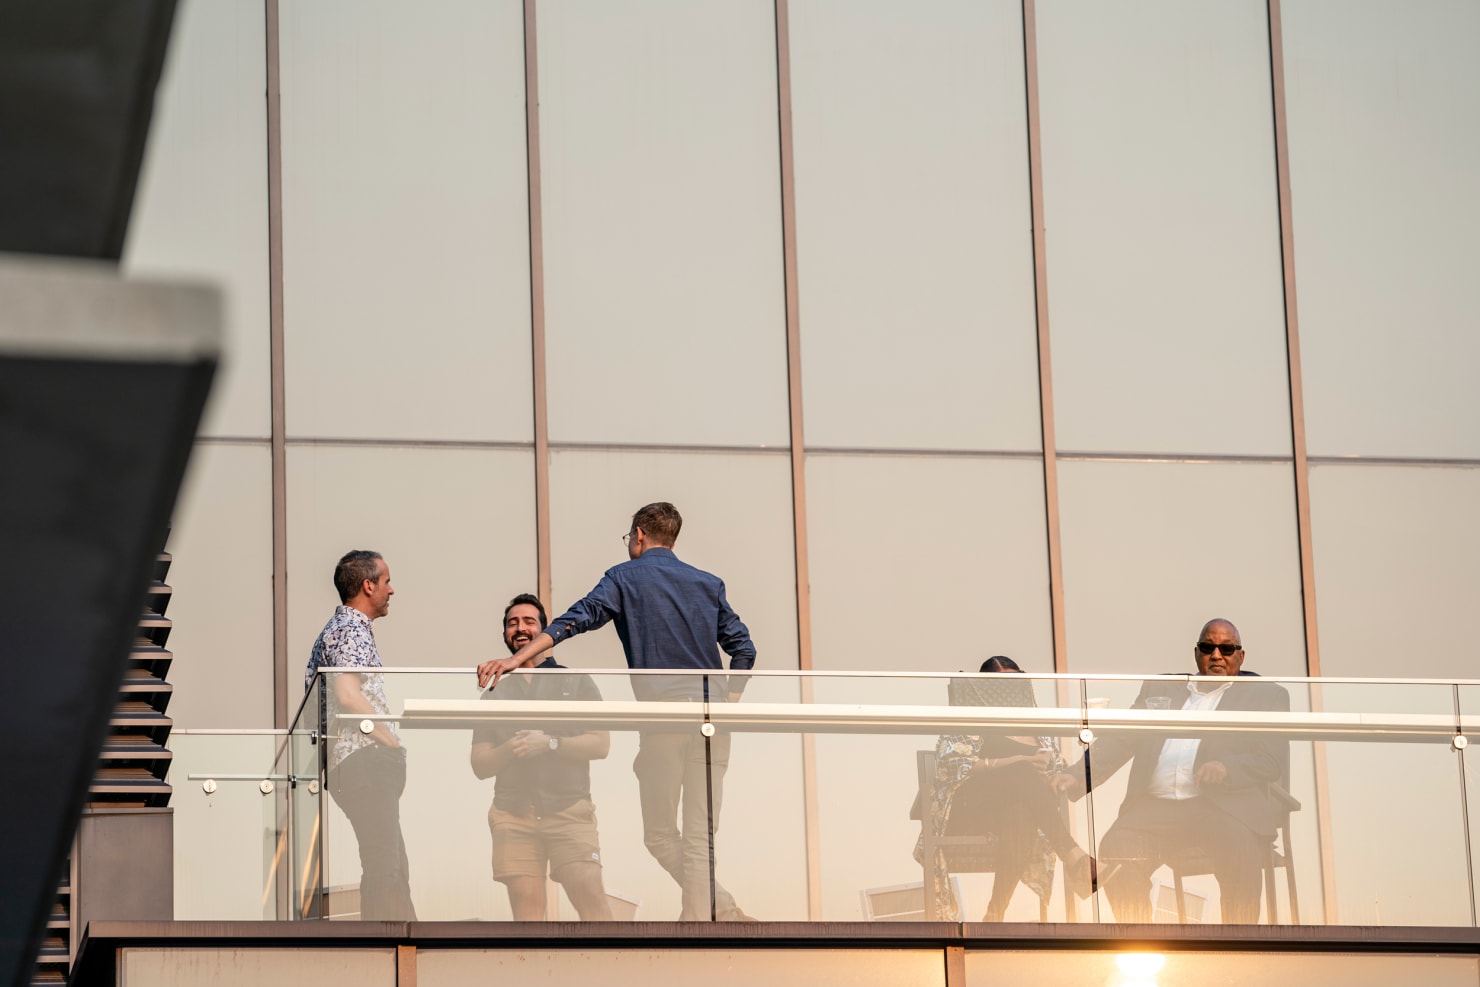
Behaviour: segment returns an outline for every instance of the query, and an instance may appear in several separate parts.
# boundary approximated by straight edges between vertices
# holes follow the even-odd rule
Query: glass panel
[[[283,846],[283,858],[274,869],[281,883],[286,879],[286,885],[278,896],[280,918],[315,919],[327,917],[329,907],[338,903],[324,894],[322,840],[324,822],[323,805],[326,800],[323,784],[327,749],[322,741],[325,679],[320,676],[299,706],[288,741],[279,757],[279,763],[285,765],[289,783],[279,807],[279,828],[288,834]]]
[[[289,622],[289,698],[302,695],[298,682],[315,638],[339,602],[331,581],[336,561],[348,550],[365,547],[383,553],[397,590],[389,615],[374,624],[380,656],[385,665],[419,667],[471,664],[502,651],[496,620],[505,601],[535,583],[534,527],[523,520],[534,517],[532,453],[500,450],[298,445],[288,448]]]
[[[789,440],[774,24],[772,5],[739,0],[692,3],[685,0],[565,0],[538,4],[541,152],[550,429],[552,441],[783,445]]]
[[[1395,983],[1422,983],[1436,987],[1470,987],[1480,975],[1480,960],[1472,956],[1317,952],[1303,953],[1169,951],[1165,953],[991,949],[965,951],[966,984],[970,987],[1003,987],[1007,985],[1033,984],[1039,987],[1080,987],[1085,984],[1103,984],[1107,987],[1196,987],[1213,982],[1222,987],[1264,987],[1287,984],[1308,987],[1387,987]]]
[[[1462,764],[1449,744],[1456,715],[1453,687],[1437,684],[1430,686],[1371,685],[1356,687],[1319,686],[1319,695],[1328,710],[1339,704],[1375,711],[1419,714],[1435,722],[1431,733],[1419,739],[1396,737],[1388,742],[1325,743],[1337,896],[1329,921],[1355,925],[1457,926],[1473,924],[1462,788]],[[1360,689],[1360,702],[1342,694]]]
[[[221,445],[201,441],[194,448],[174,514],[173,525],[166,548],[173,556],[167,579],[173,590],[167,615],[174,623],[167,646],[183,658],[171,666],[167,678],[174,687],[169,712],[176,727],[262,727],[274,723],[273,682],[268,661],[273,645],[270,449],[265,445]]]
[[[917,5],[851,0],[797,0],[789,12],[804,394],[808,444],[826,447],[1039,450],[1041,443],[1021,15],[1019,4],[962,0]]]
[[[1058,471],[1070,671],[1140,674],[1193,671],[1192,650],[1203,622],[1215,617],[1229,618],[1240,628],[1247,651],[1247,669],[1267,675],[1304,675],[1304,633],[1293,481],[1289,465],[1080,462],[1061,462]]]
[[[477,779],[469,763],[474,728],[498,714],[494,705],[480,700],[471,665],[465,671],[384,673],[384,689],[391,712],[400,717],[399,732],[407,752],[405,789],[399,800],[400,825],[409,862],[411,889],[418,917],[423,920],[511,919],[510,895],[492,877],[490,817],[513,830],[508,859],[496,864],[512,876],[526,867],[517,854],[523,811],[511,804],[505,817],[490,811],[495,784]],[[507,730],[530,729],[570,741],[589,729],[610,730],[610,753],[590,762],[590,798],[596,817],[583,816],[579,805],[558,810],[554,829],[563,836],[561,866],[578,865],[597,852],[606,901],[614,919],[676,918],[681,910],[677,884],[645,850],[637,788],[628,770],[637,752],[638,738],[633,719],[614,712],[609,720],[572,726],[534,714],[528,719],[496,721]],[[362,882],[357,838],[343,810],[333,767],[328,781],[332,799],[325,826],[324,869],[332,900],[337,894],[351,904],[330,910],[330,917],[353,918],[360,914],[352,906]],[[600,704],[614,710],[631,709],[633,694],[627,673],[593,673]],[[698,739],[703,707],[700,703],[661,703],[669,725],[681,734]],[[581,672],[544,670],[509,674],[578,683]],[[568,919],[577,917],[572,903],[563,896],[547,914]],[[559,757],[558,753],[536,744],[526,756]],[[501,700],[523,688],[503,682]],[[707,900],[707,872],[698,896]],[[509,740],[495,735],[488,741],[498,746]],[[599,850],[588,845],[598,833]]]
[[[189,1],[178,5],[127,232],[123,268],[128,275],[205,279],[223,288],[224,320],[223,355],[199,434],[266,437],[269,432],[269,325],[266,112],[265,20],[260,4]]]
[[[1312,469],[1310,481],[1316,580],[1323,673],[1332,676],[1377,676],[1474,677],[1474,664],[1466,647],[1465,622],[1455,617],[1470,612],[1480,594],[1480,573],[1473,561],[1480,553],[1480,520],[1474,508],[1480,501],[1480,470],[1358,466],[1320,466]]]
[[[836,670],[937,669],[975,670],[990,654],[1012,655],[1028,672],[1054,670],[1044,517],[1043,472],[1040,461],[974,458],[807,455],[809,552],[814,668]],[[926,628],[932,633],[927,647],[917,647]]]
[[[174,790],[172,801],[174,824],[174,917],[176,921],[272,919],[278,917],[274,868],[281,832],[276,823],[278,790],[285,779],[274,776],[277,753],[286,738],[280,733],[215,733],[207,731],[174,730],[168,741],[173,755],[169,778]],[[264,794],[259,786],[268,778],[274,781],[274,793]]]
[[[552,819],[599,860],[603,900],[613,920],[664,919],[684,913],[679,884],[662,866],[661,799],[644,810],[629,762],[652,795],[664,736],[694,741],[692,786],[708,779],[696,822],[698,881],[691,897],[708,916],[708,800],[715,799],[724,824],[715,834],[716,904],[767,920],[896,921],[939,916],[1016,921],[1180,921],[1174,876],[1181,873],[1186,922],[1465,926],[1472,920],[1459,760],[1452,750],[1455,696],[1448,684],[1340,683],[1244,678],[1189,681],[1188,677],[1074,679],[1026,675],[755,673],[741,703],[712,703],[713,740],[702,741],[703,704],[639,701],[654,685],[721,688],[699,673],[552,670],[513,673],[482,701],[468,668],[383,673],[390,717],[409,751],[405,791],[397,801],[418,915],[425,920],[514,918],[508,892],[468,855],[489,854],[504,875],[519,862],[492,849],[489,802],[496,787],[500,847],[510,846],[510,799],[531,797],[475,777],[504,777],[518,755],[588,762],[593,816],[561,821],[561,810],[522,817],[543,827]],[[330,916],[356,917],[362,860],[339,799],[324,821],[323,864]],[[1081,901],[1081,854],[1091,848],[1099,860],[1102,893]],[[562,897],[532,916],[570,919],[592,913]],[[1208,685],[1227,685],[1213,709],[1194,704]],[[962,837],[918,858],[917,840]],[[1413,834],[1414,853],[1393,853],[1393,833]],[[1321,866],[1329,861],[1337,897],[1327,899]],[[1049,859],[1037,833],[1055,856],[1052,878],[1035,883]],[[1093,733],[1087,769],[1080,728],[1087,722]],[[718,766],[730,744],[735,755],[722,774],[703,765]],[[294,885],[313,886],[302,867]],[[348,715],[352,739],[361,714]]]
[[[1169,677],[1157,680],[1089,680],[1085,684],[1090,703],[1092,807],[1100,864],[1109,881],[1136,878],[1133,860],[1144,859],[1145,843],[1132,853],[1125,838],[1170,812],[1160,802],[1182,790],[1223,810],[1213,820],[1241,819],[1250,830],[1258,820],[1288,822],[1275,845],[1281,856],[1254,865],[1265,872],[1260,921],[1271,922],[1267,888],[1272,882],[1279,922],[1295,922],[1292,892],[1298,896],[1300,924],[1467,925],[1470,921],[1461,791],[1450,743],[1455,713],[1452,687],[1445,684],[1338,684],[1236,680],[1211,712],[1198,709],[1186,679]],[[1213,874],[1184,873],[1185,912],[1193,921],[1230,921],[1228,892]],[[1159,866],[1150,877],[1154,921],[1178,921],[1173,869]],[[1287,701],[1295,713],[1310,714],[1312,726],[1285,733],[1272,715]],[[1280,761],[1280,791],[1266,791],[1267,803],[1247,794],[1271,778],[1270,757]],[[1321,858],[1332,860],[1337,898],[1324,901]],[[1177,728],[1200,728],[1192,751],[1163,746],[1181,735]],[[1173,754],[1185,758],[1185,776],[1162,778],[1158,769],[1171,770]],[[1117,921],[1141,921],[1128,896],[1127,914],[1107,909]],[[1225,765],[1225,777],[1201,775],[1209,759]],[[1413,852],[1395,852],[1394,834],[1405,834],[1402,844]],[[1150,697],[1164,697],[1167,709],[1151,708]],[[1171,843],[1171,861],[1188,850]],[[1323,829],[1331,834],[1331,845],[1321,847]],[[1198,809],[1175,810],[1194,817]]]
[[[1288,819],[1301,797],[1292,793],[1291,744],[1285,735],[1262,728],[1271,714],[1294,706],[1288,686],[1255,679],[1198,681],[1196,694],[1185,676],[1154,679],[1091,679],[1084,682],[1088,722],[1095,738],[1087,752],[1081,742],[1074,766],[1074,799],[1089,785],[1094,793],[1087,806],[1103,883],[1098,914],[1100,921],[1238,923],[1273,922],[1263,884],[1277,878],[1275,904],[1280,921],[1291,922],[1286,865],[1266,855],[1276,844],[1282,854],[1294,841]],[[1174,729],[1179,725],[1204,729],[1189,736]],[[1306,907],[1301,922],[1316,922]],[[1227,690],[1201,699],[1220,685]],[[1178,903],[1177,877],[1184,893]]]
[[[1472,276],[1480,257],[1473,231],[1480,223],[1472,163],[1480,156],[1480,80],[1474,57],[1475,38],[1480,37],[1480,9],[1469,3],[1432,0],[1340,4],[1285,0],[1282,14],[1307,445],[1311,455],[1480,456],[1480,391],[1473,386],[1471,368],[1480,363],[1480,296]]]
[[[978,919],[1076,921],[1092,917],[1084,902],[1069,890],[1081,886],[1062,856],[1077,857],[1087,829],[1083,812],[1058,800],[1038,770],[1075,758],[1078,710],[1052,724],[1044,721],[1078,693],[1065,682],[1027,676],[971,674],[899,677],[823,676],[811,682],[815,718],[816,826],[820,851],[822,921],[884,921]],[[793,812],[796,821],[780,835],[803,832],[808,803],[805,798],[793,808],[772,795],[772,811]],[[1024,845],[1007,850],[1007,833],[1027,832]],[[950,794],[932,798],[939,784],[950,786]],[[1003,860],[1012,859],[1022,882]]]
[[[1175,0],[1089,4],[1044,3],[1037,12],[1045,209],[1057,440],[1060,450],[1290,455],[1291,435],[1267,23],[1263,0],[1190,4]]]
[[[724,711],[733,708],[744,710],[771,704],[793,705],[801,701],[801,687],[795,675],[777,673],[752,679],[738,705],[717,707],[712,715],[720,728],[716,740],[730,733],[731,755],[723,777],[723,800],[716,833],[716,877],[744,914],[768,921],[804,921],[808,919],[807,858],[802,817],[795,810],[803,790],[803,744],[797,730],[730,730],[724,723]],[[678,917],[678,909],[666,905],[648,916],[657,919]]]
[[[283,0],[281,17],[284,281],[288,431],[293,436],[532,441],[530,301],[522,7],[516,0],[444,0],[419,6],[414,18],[395,0]]]

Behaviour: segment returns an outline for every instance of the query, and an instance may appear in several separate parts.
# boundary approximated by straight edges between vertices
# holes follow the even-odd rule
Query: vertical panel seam
[[[1039,103],[1035,0],[1022,0],[1022,18],[1032,239],[1044,479],[1045,512],[1051,616],[1055,673],[1069,673],[1066,633],[1065,598],[1060,535],[1060,524],[1047,283],[1046,245]]]
[[[396,987],[416,987],[417,981],[417,949],[415,945],[398,944],[396,948]]]
[[[552,593],[549,469],[549,448],[543,267],[543,244],[536,0],[523,0],[526,104],[527,200],[529,244],[533,421],[534,437],[534,488],[536,516],[537,593],[546,606],[553,606]]]
[[[807,525],[798,278],[789,29],[789,0],[774,0],[774,20],[776,47],[777,107],[788,388],[789,438],[792,489],[798,665],[803,674],[813,668],[811,641],[810,578]],[[814,737],[804,734],[801,739],[803,801],[809,921],[821,919],[820,829],[817,814],[817,787]],[[812,698],[811,679],[802,675],[800,700],[810,702]]]
[[[284,326],[280,54],[279,39],[279,0],[265,0],[266,115],[269,293],[270,409],[270,443],[274,713],[274,726],[279,729],[288,727],[289,703],[287,600],[286,466],[285,407],[285,347]]]
[[[943,951],[945,987],[966,987],[967,981],[965,962],[965,947],[956,945],[946,945]]]
[[[1292,448],[1307,666],[1308,676],[1321,676],[1313,558],[1313,544],[1298,319],[1291,184],[1285,90],[1281,0],[1266,0],[1277,186],[1291,417]],[[1337,923],[1334,848],[1324,743],[1313,744],[1313,764],[1319,849],[1326,923]],[[1320,689],[1312,689],[1312,709],[1321,708]]]
[[[790,438],[795,550],[799,657],[799,668],[804,671],[812,669],[810,613],[810,596],[805,484],[805,454],[801,373],[798,276],[789,38],[789,0],[775,0],[775,14],[782,225]]]
[[[1267,0],[1278,202],[1283,276],[1285,321],[1297,516],[1307,657],[1307,674],[1315,678],[1321,674],[1319,651],[1307,453],[1294,248],[1291,185],[1284,77],[1281,0]]]

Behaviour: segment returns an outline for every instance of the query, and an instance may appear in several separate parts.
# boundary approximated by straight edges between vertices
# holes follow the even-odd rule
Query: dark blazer
[[[1267,793],[1270,782],[1287,783],[1289,768],[1289,743],[1275,735],[1259,733],[1231,733],[1210,735],[1200,742],[1194,765],[1199,766],[1208,761],[1220,761],[1229,772],[1224,783],[1203,789],[1200,796],[1236,818],[1257,834],[1273,837],[1279,823]],[[1148,790],[1167,736],[1147,733],[1108,736],[1096,741],[1085,755],[1086,772],[1078,776],[1070,794],[1076,800],[1084,795],[1086,773],[1092,786],[1097,786],[1113,775],[1129,760],[1132,764],[1122,815],[1136,801],[1152,798]],[[1258,681],[1255,673],[1244,672],[1223,696],[1217,708],[1222,711],[1289,711],[1289,693],[1279,684]],[[1172,699],[1174,709],[1187,699],[1186,680],[1163,679],[1146,681],[1131,709],[1143,709],[1149,697],[1162,696]]]

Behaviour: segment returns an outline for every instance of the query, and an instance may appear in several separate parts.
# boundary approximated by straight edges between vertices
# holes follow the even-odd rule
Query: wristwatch
[[[560,738],[552,736],[549,740],[549,750],[552,752],[558,751],[560,743]]]

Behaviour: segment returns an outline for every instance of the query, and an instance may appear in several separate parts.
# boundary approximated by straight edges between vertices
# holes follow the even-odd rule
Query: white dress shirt
[[[1149,794],[1157,798],[1180,800],[1193,798],[1200,794],[1193,776],[1200,740],[1185,738],[1171,738],[1164,743],[1156,768],[1149,785]],[[1209,692],[1200,692],[1190,680],[1187,684],[1189,696],[1180,708],[1185,711],[1205,711],[1217,709],[1222,697],[1233,684],[1231,680]]]

